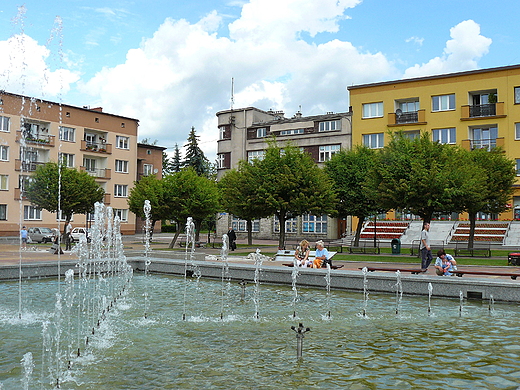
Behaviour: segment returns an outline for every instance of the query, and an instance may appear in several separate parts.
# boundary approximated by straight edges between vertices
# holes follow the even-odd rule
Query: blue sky
[[[301,107],[303,115],[314,115],[330,111],[341,112],[348,110],[348,85],[516,64],[520,63],[519,1],[456,1],[319,0],[183,1],[108,0],[104,1],[61,0],[49,2],[30,0],[20,3],[10,0],[3,0],[0,7],[0,89],[79,106],[102,107],[107,112],[140,119],[140,139],[157,140],[159,145],[171,148],[177,143],[182,148],[192,125],[201,139],[201,146],[211,160],[215,159],[217,132],[215,112],[230,108],[231,77],[235,79],[235,107],[255,106],[261,109],[283,110],[290,117]]]

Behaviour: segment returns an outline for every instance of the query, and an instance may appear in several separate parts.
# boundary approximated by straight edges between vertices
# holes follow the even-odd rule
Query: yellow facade
[[[520,160],[520,65],[401,80],[361,85],[349,87],[352,110],[352,145],[361,144],[376,148],[386,145],[388,141],[388,132],[400,130],[413,133],[428,131],[433,136],[444,137],[443,142],[456,144],[469,148],[501,146],[510,159]],[[520,188],[516,189],[512,203],[512,210],[501,214],[500,219],[520,219]]]

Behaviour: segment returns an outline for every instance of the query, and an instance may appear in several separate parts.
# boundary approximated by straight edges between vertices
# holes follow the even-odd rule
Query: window
[[[515,138],[516,140],[520,140],[520,123],[515,123]]]
[[[234,230],[238,232],[247,232],[247,221],[239,218],[235,216],[232,217],[232,222],[231,224]],[[252,221],[252,232],[259,232],[260,230],[260,221],[261,220],[257,219]]]
[[[514,103],[516,104],[520,104],[520,87],[515,87],[514,90]]]
[[[259,151],[249,151],[248,154],[248,162],[250,163],[254,160],[256,159],[263,160],[265,153],[265,151],[261,150],[257,150]]]
[[[288,233],[297,233],[297,218],[295,217],[293,218],[288,218],[285,222],[285,232]],[[275,214],[274,223],[274,232],[279,234],[280,230],[280,225],[278,217]]]
[[[128,220],[128,210],[126,209],[113,209],[114,217],[119,217],[120,221],[123,222],[127,222]]]
[[[516,175],[519,176],[520,176],[520,159],[516,159]]]
[[[319,146],[319,162],[329,161],[331,157],[335,154],[340,151],[340,145],[321,145],[323,146]]]
[[[62,153],[60,153],[60,161],[67,167],[74,167],[74,154]]]
[[[0,116],[0,131],[7,132],[9,132],[10,118],[5,116]]]
[[[403,136],[411,140],[418,138],[420,138],[420,130],[413,130],[411,131],[403,131]]]
[[[217,169],[220,169],[225,168],[225,154],[218,154],[217,157],[216,161],[217,163]]]
[[[86,171],[89,172],[95,172],[96,170],[96,160],[94,159],[88,158],[84,158],[83,165],[84,166]]]
[[[8,181],[9,175],[0,174],[0,190],[8,190]]]
[[[24,220],[41,220],[41,210],[33,206],[24,206]]]
[[[383,148],[384,144],[384,133],[376,133],[374,134],[367,134],[363,135],[363,145],[367,147],[372,149]]]
[[[289,135],[304,134],[304,129],[292,129],[290,130],[286,130],[280,131],[280,135]]]
[[[219,127],[219,140],[224,140],[226,136],[226,128],[224,127]]]
[[[127,197],[128,191],[128,185],[125,185],[115,184],[114,189],[114,196],[117,197]]]
[[[331,121],[327,121],[321,122],[319,124],[319,132],[341,130],[341,121],[339,120],[335,120]]]
[[[143,164],[143,174],[146,176],[152,175],[153,173],[153,165],[151,164]]]
[[[302,216],[302,233],[327,233],[327,215],[317,215],[307,214]]]
[[[433,129],[432,132],[432,136],[433,142],[438,142],[442,144],[456,144],[456,128],[446,128],[444,129]]]
[[[496,147],[496,139],[498,136],[498,131],[497,127],[487,127],[483,128],[472,128],[472,149],[477,149],[481,148],[490,149]]]
[[[257,138],[263,138],[267,136],[267,128],[258,128],[256,134],[257,132]]]
[[[9,159],[9,146],[4,145],[0,145],[0,161],[8,161]]]
[[[116,136],[116,148],[123,149],[129,149],[129,137],[120,136]]]
[[[451,94],[449,95],[432,96],[432,110],[433,112],[442,111],[455,110],[455,94]]]
[[[3,204],[0,204],[0,220],[7,220],[7,205]]]
[[[128,173],[128,161],[124,160],[115,160],[115,171],[121,173]]]
[[[65,141],[74,142],[75,140],[75,129],[73,128],[61,126],[59,130],[59,134],[60,140]]]
[[[399,109],[404,113],[411,112],[415,112],[419,110],[419,101],[417,100],[412,100],[414,101],[407,100],[409,101],[401,101],[397,102],[398,104],[398,109]]]
[[[363,118],[368,118],[383,117],[383,102],[379,102],[377,103],[371,103],[363,104],[362,107],[363,114]]]

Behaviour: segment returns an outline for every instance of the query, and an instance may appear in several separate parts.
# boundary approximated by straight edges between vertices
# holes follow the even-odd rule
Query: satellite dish
[[[398,117],[402,115],[402,110],[398,108],[395,113]]]

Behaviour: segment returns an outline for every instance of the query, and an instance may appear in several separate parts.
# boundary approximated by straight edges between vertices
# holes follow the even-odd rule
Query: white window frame
[[[520,159],[516,159],[516,175],[519,176],[520,176]]]
[[[0,161],[9,161],[9,146],[5,145],[0,145]]]
[[[263,150],[257,150],[255,151],[249,151],[247,154],[248,162],[251,163],[256,159],[261,160],[263,160],[265,155],[265,151]]]
[[[0,131],[3,132],[10,132],[10,117],[4,116],[0,116]]]
[[[7,220],[7,204],[0,204],[0,220]]]
[[[384,146],[384,133],[373,133],[371,134],[363,134],[363,145],[367,147],[372,149],[376,149],[383,148]]]
[[[129,137],[128,137],[117,135],[116,138],[116,148],[121,149],[129,150]]]
[[[302,128],[298,129],[296,129],[284,130],[280,131],[279,135],[291,135],[304,134],[304,129]]]
[[[302,216],[302,233],[305,234],[314,233],[323,234],[327,234],[328,222],[328,218],[326,214],[320,215],[306,214]]]
[[[9,175],[4,174],[0,174],[0,190],[9,190]]]
[[[285,233],[297,233],[297,222],[298,218],[296,217],[292,217],[294,218],[290,218],[286,219],[285,224]],[[275,233],[279,233],[280,231],[280,225],[278,217],[275,215],[273,219],[273,229]]]
[[[257,138],[265,138],[267,135],[267,128],[263,127],[264,128],[257,128],[256,133]]]
[[[434,142],[438,142],[442,144],[456,144],[456,130],[455,126],[450,128],[434,129],[432,129],[432,141]]]
[[[34,206],[30,205],[25,205],[24,208],[24,220],[41,220],[41,210]]]
[[[59,152],[59,161],[61,162],[65,161],[65,166],[68,167],[72,168],[76,165],[74,165],[75,161],[75,155],[73,154]]]
[[[115,172],[120,173],[127,173],[130,171],[128,170],[129,162],[126,160],[122,160],[116,159],[115,162]]]
[[[128,185],[119,184],[115,184],[114,187],[114,197],[127,197],[128,195]]]
[[[128,209],[113,209],[113,213],[114,217],[117,216],[118,216],[121,222],[128,222]]]
[[[143,164],[143,175],[148,176],[153,174],[153,164]]]
[[[332,131],[341,130],[341,120],[331,120],[329,121],[324,121],[319,123],[319,126],[318,131],[321,132]]]
[[[516,123],[515,124],[515,140],[520,140],[520,122]]]
[[[520,104],[520,87],[514,87],[514,103],[516,104]]]
[[[341,145],[337,144],[338,145],[320,145],[319,148],[319,162],[322,162],[329,161],[334,154],[338,153],[341,149]]]
[[[247,232],[247,221],[233,215],[231,225],[235,231],[240,232]],[[259,232],[260,230],[260,219],[250,221],[252,222],[252,232]]]
[[[74,142],[75,142],[75,129],[70,127],[62,126],[59,129],[59,138],[61,141]]]
[[[223,153],[219,153],[221,154],[217,154],[216,162],[217,164],[217,169],[221,169],[224,168],[225,160],[225,154]]]
[[[224,126],[221,126],[219,129],[219,140],[223,140],[225,139],[225,135],[226,129]]]
[[[366,103],[362,104],[362,117],[363,119],[384,117],[383,102],[374,102],[372,103]]]
[[[92,158],[84,157],[83,161],[83,165],[86,171],[89,172],[96,172],[97,160],[97,159]]]
[[[432,112],[452,111],[456,109],[455,94],[448,94],[446,95],[442,95],[432,96]]]

